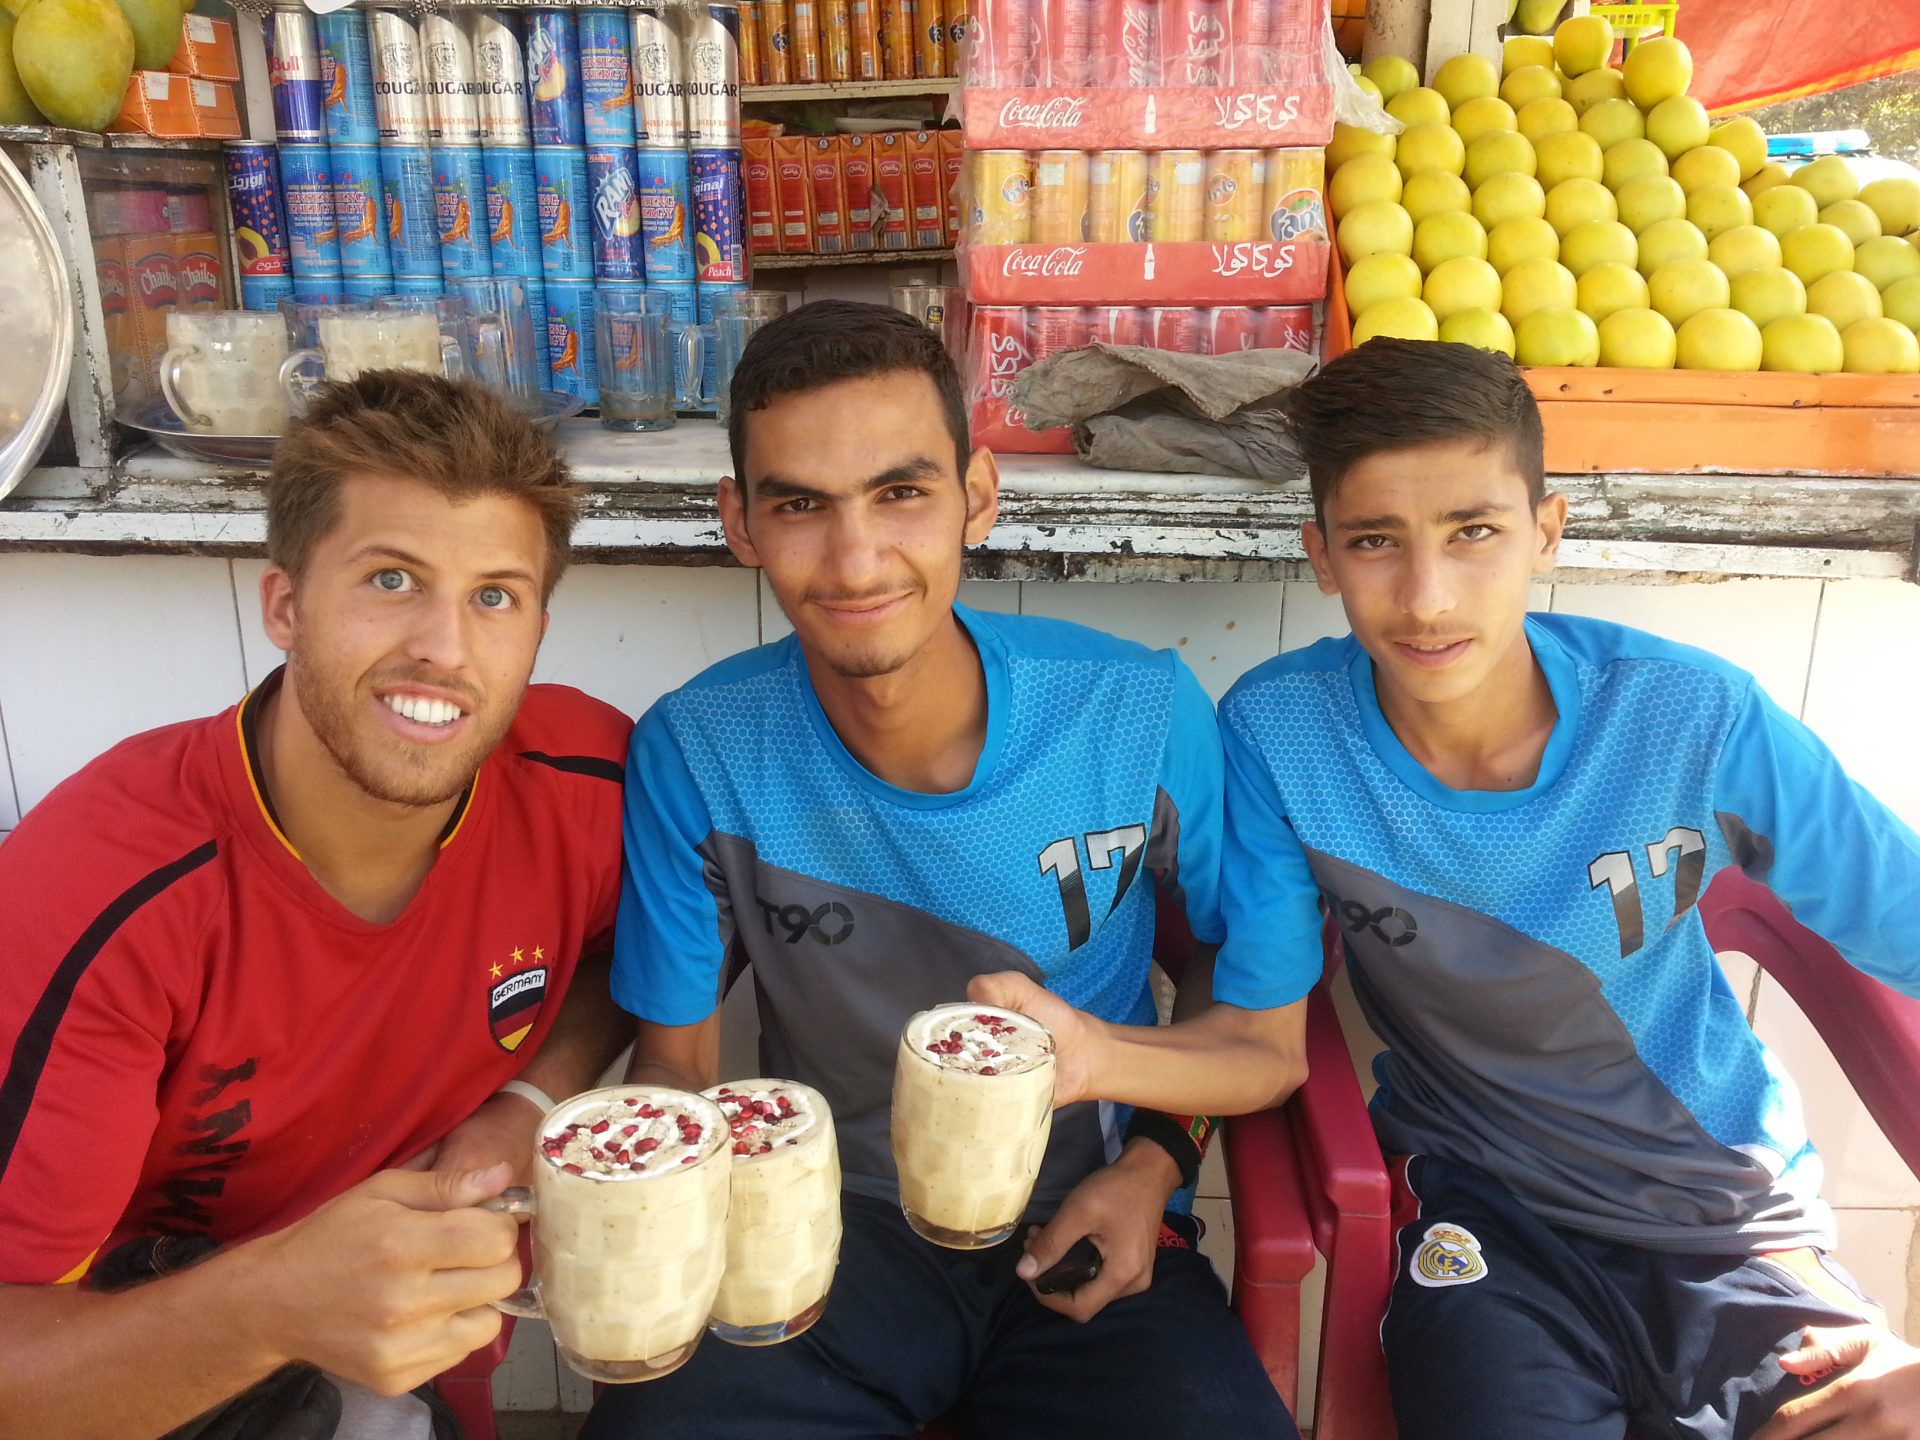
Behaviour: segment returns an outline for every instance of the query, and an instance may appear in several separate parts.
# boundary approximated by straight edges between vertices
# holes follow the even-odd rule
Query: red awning
[[[1696,70],[1690,92],[1713,111],[1737,110],[1818,93],[1920,67],[1920,0],[1829,0],[1814,5],[1803,0],[1681,0],[1676,33],[1692,50]]]

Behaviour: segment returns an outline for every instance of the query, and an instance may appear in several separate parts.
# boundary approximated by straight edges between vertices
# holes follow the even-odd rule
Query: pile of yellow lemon
[[[1551,36],[1507,39],[1501,67],[1474,53],[1448,59],[1424,88],[1412,64],[1392,56],[1369,62],[1359,80],[1406,129],[1396,137],[1340,124],[1327,150],[1328,188],[1356,344],[1378,335],[1459,341],[1499,350],[1523,364],[1887,374],[1920,371],[1920,181],[1885,178],[1862,187],[1843,158],[1822,157],[1790,173],[1768,160],[1765,135],[1750,117],[1711,126],[1702,104],[1687,95],[1694,65],[1686,44],[1670,36],[1638,43],[1613,67],[1614,34],[1606,18],[1582,15],[1562,22]]]

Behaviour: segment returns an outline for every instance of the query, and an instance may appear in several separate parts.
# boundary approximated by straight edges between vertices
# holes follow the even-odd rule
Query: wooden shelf
[[[829,268],[856,266],[919,265],[951,263],[955,255],[951,248],[939,249],[862,251],[827,254],[764,255],[752,257],[751,268],[755,270],[783,270]]]
[[[902,96],[950,95],[960,83],[957,77],[923,78],[852,82],[818,82],[778,85],[743,85],[741,91],[742,103],[763,103],[783,101],[840,100]]]
[[[88,148],[102,148],[107,140],[101,133],[74,130],[50,126],[0,126],[0,143],[54,144]]]

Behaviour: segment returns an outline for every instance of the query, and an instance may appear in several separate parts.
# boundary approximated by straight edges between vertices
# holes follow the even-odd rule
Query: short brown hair
[[[457,381],[405,370],[369,371],[353,381],[327,385],[276,444],[267,491],[267,557],[297,581],[312,552],[338,521],[340,484],[351,475],[392,476],[422,481],[452,500],[503,494],[523,501],[538,513],[548,545],[542,600],[548,598],[570,561],[570,538],[578,516],[578,494],[565,465],[546,436],[494,392],[473,381]]]
[[[1514,364],[1503,355],[1466,344],[1381,338],[1366,340],[1284,395],[1281,404],[1308,469],[1316,521],[1324,522],[1324,506],[1350,468],[1372,455],[1433,443],[1464,440],[1503,446],[1528,487],[1530,504],[1537,508],[1544,495],[1543,430],[1537,402]]]

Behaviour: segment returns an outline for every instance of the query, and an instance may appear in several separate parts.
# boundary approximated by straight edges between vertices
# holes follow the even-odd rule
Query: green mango
[[[164,70],[181,42],[183,14],[192,1],[172,0],[118,0],[119,7],[131,27],[135,42],[135,69]]]
[[[36,0],[15,23],[12,58],[29,97],[51,124],[87,131],[103,131],[119,112],[132,72],[135,48],[132,30],[114,0]]]
[[[45,118],[34,105],[23,86],[13,60],[13,34],[16,22],[11,13],[0,14],[0,125],[44,125]]]

